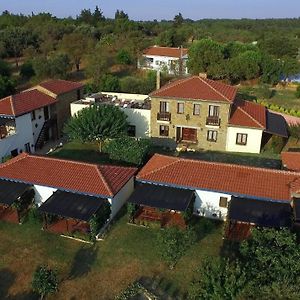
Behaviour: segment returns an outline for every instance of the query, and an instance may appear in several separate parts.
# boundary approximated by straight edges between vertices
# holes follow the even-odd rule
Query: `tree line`
[[[154,44],[165,46],[178,47],[182,46],[190,48],[190,68],[193,73],[206,71],[212,79],[226,79],[232,82],[259,77],[265,82],[273,84],[277,82],[279,74],[288,75],[298,70],[297,60],[299,52],[300,19],[232,20],[211,20],[207,19],[195,21],[185,18],[179,13],[171,20],[133,21],[123,10],[117,10],[113,18],[106,18],[98,5],[94,10],[83,9],[77,17],[58,18],[48,13],[25,15],[18,15],[5,11],[0,16],[0,58],[14,61],[15,67],[20,76],[3,74],[1,70],[0,78],[2,95],[9,94],[14,86],[29,81],[39,81],[50,78],[67,78],[70,72],[84,70],[85,77],[92,80],[92,87],[98,89],[102,87],[125,91],[130,90],[147,93],[155,86],[154,79],[135,77],[136,63],[143,49]],[[121,79],[115,77],[115,73],[122,74]],[[111,69],[118,65],[117,70]]]

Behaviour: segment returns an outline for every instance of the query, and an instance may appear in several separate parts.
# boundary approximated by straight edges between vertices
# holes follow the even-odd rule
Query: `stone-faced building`
[[[285,120],[276,115],[270,113],[264,106],[246,101],[238,101],[236,98],[237,88],[232,86],[201,77],[197,76],[193,76],[170,83],[155,91],[150,94],[151,100],[151,136],[157,144],[171,147],[184,146],[189,148],[201,150],[244,152],[260,153],[262,142],[264,137],[268,138],[275,134],[283,137],[287,137],[287,133]]]
[[[157,142],[171,145],[183,143],[188,143],[189,147],[193,147],[201,149],[220,150],[226,150],[227,125],[230,113],[230,108],[235,99],[237,89],[234,87],[203,78],[194,76],[189,78],[176,81],[165,86],[151,94],[151,120],[152,136]]]
[[[71,115],[70,104],[75,101],[81,99],[83,96],[83,89],[84,87],[82,83],[62,80],[52,80],[41,83],[34,88],[56,99],[57,103],[54,108],[56,112],[52,112],[57,116],[57,122],[58,136],[62,135],[64,125],[67,120]]]

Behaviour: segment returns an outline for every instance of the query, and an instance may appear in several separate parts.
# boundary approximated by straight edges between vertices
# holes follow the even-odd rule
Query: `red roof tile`
[[[180,58],[182,54],[182,56],[184,56],[188,53],[188,49],[186,48],[182,48],[182,51],[181,48],[167,47],[152,46],[144,50],[143,53],[144,55],[157,56],[162,56]]]
[[[228,193],[234,195],[241,195],[265,199],[282,200],[291,200],[291,193],[297,188],[291,189],[291,184],[296,180],[300,180],[300,175],[299,173],[259,168],[238,165],[192,160],[166,156],[155,154],[138,174],[137,179],[151,182],[191,188],[207,190]],[[296,187],[300,189],[300,185]]]
[[[151,93],[150,96],[155,97],[162,97],[197,100],[218,101],[227,102],[232,103],[235,98],[237,90],[235,87],[228,85],[215,81],[197,76],[191,77],[175,81],[162,87],[162,88]]]
[[[281,154],[282,162],[283,166],[288,169],[292,171],[299,171],[300,173],[300,152],[282,152]]]
[[[90,195],[96,195],[110,197],[116,195],[121,188],[133,177],[137,170],[136,168],[91,164],[85,163],[39,156],[29,155],[24,153],[5,163],[0,165],[0,178],[51,187],[73,192],[77,192]]]
[[[49,80],[51,81],[44,82],[38,85],[49,91],[57,95],[72,91],[83,87],[83,84],[79,82],[75,82],[63,80]]]
[[[7,97],[0,100],[0,115],[7,115],[18,116],[32,111],[36,109],[56,103],[57,100],[35,89],[33,90],[25,91],[18,94]]]
[[[266,127],[266,108],[262,105],[247,101],[243,101],[239,100],[240,101],[235,101],[234,106],[233,104],[231,115],[229,120],[229,124],[240,126],[252,127],[265,129]]]

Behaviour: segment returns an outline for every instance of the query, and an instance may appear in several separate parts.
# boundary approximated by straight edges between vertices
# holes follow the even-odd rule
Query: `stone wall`
[[[176,127],[182,127],[193,128],[197,129],[197,144],[188,145],[196,149],[212,150],[221,151],[225,151],[226,149],[227,128],[230,110],[230,104],[225,102],[203,101],[198,101],[178,99],[179,100],[171,99],[166,99],[153,97],[151,100],[151,136],[156,140],[161,139],[162,143],[167,138],[159,136],[159,129],[160,125],[169,125],[169,139],[176,141]],[[206,125],[206,119],[208,115],[209,105],[215,105],[220,107],[220,120],[221,118],[220,126],[210,126]],[[169,111],[171,114],[171,122],[157,120],[157,114],[160,110],[160,101],[165,101],[169,103]],[[217,141],[213,142],[207,141],[207,134],[208,130],[215,130],[218,132]],[[184,102],[184,114],[177,114],[177,102]],[[194,104],[200,104],[200,115],[193,115],[193,110]],[[167,147],[170,143],[168,141]]]

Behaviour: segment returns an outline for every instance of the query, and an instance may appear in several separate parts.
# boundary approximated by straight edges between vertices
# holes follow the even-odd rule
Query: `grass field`
[[[202,152],[189,152],[187,153],[183,152],[179,154],[182,157],[193,159],[199,159],[209,161],[216,161],[220,162],[238,164],[254,166],[258,167],[279,168],[281,167],[280,155],[275,153],[268,152],[260,154],[237,153],[206,151]],[[106,154],[100,154],[98,151],[97,145],[93,144],[83,144],[75,142],[71,142],[66,144],[61,148],[52,153],[51,156],[67,159],[90,162],[93,163],[116,164],[120,164],[120,162],[111,161]],[[178,153],[174,151],[168,151],[162,148],[154,147],[151,153],[159,153],[167,155],[178,155]]]
[[[257,86],[241,86],[240,88],[239,86],[239,91],[242,96],[245,100],[252,100],[256,99],[263,100],[271,104],[275,104],[283,107],[289,109],[293,109],[300,110],[300,99],[296,98],[295,95],[295,91],[291,89],[285,88],[287,89],[278,89],[273,88],[273,94],[271,98],[270,99],[266,99],[263,95],[261,89]]]
[[[60,280],[59,292],[48,299],[112,299],[130,283],[144,276],[157,279],[162,283],[164,289],[174,298],[183,299],[186,290],[193,277],[194,271],[199,268],[204,257],[219,255],[222,244],[222,226],[213,225],[211,232],[201,235],[201,231],[207,224],[207,220],[200,218],[197,224],[200,235],[199,241],[188,250],[173,270],[170,270],[160,258],[156,240],[157,230],[128,225],[126,216],[122,216],[114,225],[105,240],[97,243],[93,246],[74,241],[49,233],[42,231],[40,225],[29,223],[17,225],[0,222],[0,298],[19,299],[35,299],[30,290],[30,285],[33,272],[39,264],[47,264],[58,271]]]

